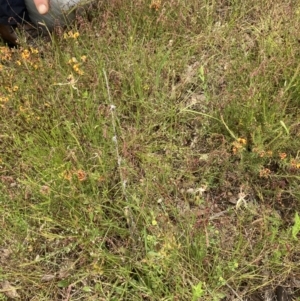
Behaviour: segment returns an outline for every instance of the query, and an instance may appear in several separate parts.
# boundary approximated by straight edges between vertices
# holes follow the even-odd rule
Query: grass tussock
[[[288,293],[299,299],[299,199],[300,159],[299,88],[300,84],[299,3],[283,1],[121,1],[115,0],[96,3],[87,8],[87,16],[80,16],[75,26],[54,37],[51,44],[43,45],[43,53],[26,46],[16,49],[0,48],[0,264],[0,300],[20,299],[25,300],[245,300],[271,294],[276,286],[288,287]]]

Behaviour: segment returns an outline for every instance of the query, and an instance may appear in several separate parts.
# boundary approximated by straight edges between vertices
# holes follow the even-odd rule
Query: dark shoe
[[[29,23],[25,23],[22,25],[13,26],[0,24],[0,36],[4,41],[8,43],[9,46],[16,46],[20,45],[20,42],[18,38],[17,32],[19,32],[21,36],[25,37],[25,41],[30,45],[35,45],[38,38],[43,38],[46,42],[50,41],[50,37],[44,33],[41,29],[37,28],[31,24]]]
[[[18,38],[13,28],[9,25],[0,24],[0,37],[11,46],[16,46],[17,44],[17,40]]]

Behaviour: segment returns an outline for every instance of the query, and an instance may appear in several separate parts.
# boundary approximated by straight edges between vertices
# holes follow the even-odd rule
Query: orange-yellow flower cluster
[[[259,157],[262,158],[271,158],[273,155],[273,151],[269,150],[266,151],[258,148],[254,148],[253,147],[252,152],[258,154]]]
[[[21,66],[19,65],[25,64],[28,66],[33,66],[36,70],[38,67],[38,63],[40,59],[41,58],[37,55],[39,52],[38,50],[32,47],[28,49],[21,48],[17,49],[12,49],[5,47],[0,47],[0,62],[5,62],[13,61],[12,59],[14,56],[15,60],[14,61],[16,65]],[[2,70],[4,66],[0,63],[0,70]]]
[[[34,68],[35,70],[39,68],[40,58],[38,54],[39,54],[39,51],[36,49],[32,47],[28,48],[30,49],[20,49],[20,56],[21,60],[16,60],[16,64],[19,66],[21,66],[23,64],[27,66],[27,67],[30,66]]]
[[[25,122],[30,122],[33,120],[40,120],[40,116],[39,115],[38,117],[34,111],[34,107],[33,109],[32,105],[29,100],[26,100],[23,105],[21,105],[17,108],[19,108],[17,115],[17,116],[21,116],[27,121]]]
[[[13,93],[18,91],[19,87],[16,85],[15,85],[11,87],[7,86],[5,86],[2,90],[6,92],[4,93],[0,91],[0,107],[4,108],[5,107],[4,103],[7,103],[12,97],[13,99]]]
[[[84,72],[81,68],[82,63],[86,62],[87,58],[86,56],[83,56],[80,58],[81,62],[79,61],[74,57],[71,58],[68,62],[68,64],[72,66],[72,68],[77,74],[82,75],[84,74]]]
[[[0,47],[0,60],[3,61],[10,61],[12,56],[12,50],[10,48],[6,47]]]
[[[85,181],[87,178],[87,173],[84,171],[80,169],[78,170],[72,170],[64,171],[62,175],[65,180],[71,181],[74,175],[77,179],[81,182]]]
[[[150,5],[150,9],[157,11],[161,8],[161,0],[152,0],[151,4]]]
[[[4,63],[8,61],[11,61],[12,55],[12,50],[6,47],[0,47],[0,70],[1,72],[4,68],[4,65],[1,63]]]
[[[293,159],[291,159],[290,164],[291,167],[295,169],[300,169],[300,164],[299,160]]]
[[[232,143],[232,148],[233,154],[237,154],[238,153],[244,149],[247,143],[247,140],[244,138],[238,138],[237,140]]]
[[[75,31],[77,32],[73,32],[72,30],[69,31],[64,33],[63,35],[64,39],[75,39],[75,40],[80,36],[79,32]]]
[[[8,97],[1,94],[0,95],[0,103],[4,103],[8,101],[10,99]],[[2,105],[0,104],[0,106],[4,106]]]
[[[268,178],[270,175],[271,174],[271,170],[267,168],[262,168],[260,171],[259,176],[262,178]]]

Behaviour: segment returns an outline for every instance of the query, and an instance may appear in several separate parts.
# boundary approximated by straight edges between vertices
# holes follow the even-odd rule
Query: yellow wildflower
[[[79,68],[79,64],[74,64],[73,67],[74,71],[78,72]]]
[[[36,49],[32,47],[30,47],[30,49],[31,53],[36,54],[40,53],[39,52],[38,49]]]
[[[79,32],[72,33],[74,32],[72,31],[68,31],[70,32],[64,33],[63,37],[65,38],[63,39],[71,39],[69,38],[73,39],[77,39],[79,36],[80,35]]]
[[[78,64],[74,64],[73,67],[74,71],[81,75],[85,74],[84,73],[79,67],[81,66]]]
[[[8,97],[2,96],[0,96],[0,102],[7,102],[9,100]]]
[[[76,72],[80,75],[84,75],[84,71],[83,71],[80,69]]]
[[[80,32],[76,32],[73,34],[73,38],[76,39],[78,38],[80,34],[78,33]]]
[[[10,87],[6,86],[5,88],[10,94],[12,91],[12,89]]]
[[[300,169],[300,164],[298,160],[294,159],[292,159],[290,163],[292,168]]]
[[[238,138],[237,140],[232,143],[232,148],[233,154],[235,154],[244,149],[244,147],[247,143],[247,140],[243,138]]]
[[[247,140],[243,138],[239,138],[238,137],[237,142],[243,145],[246,145],[247,144]]]
[[[21,52],[21,57],[24,59],[28,59],[30,57],[30,53],[29,50],[26,49]]]
[[[67,62],[69,63],[67,64],[78,63],[77,59],[74,57],[73,57]]]
[[[7,61],[11,60],[12,52],[9,48],[5,47],[0,47],[0,60]]]

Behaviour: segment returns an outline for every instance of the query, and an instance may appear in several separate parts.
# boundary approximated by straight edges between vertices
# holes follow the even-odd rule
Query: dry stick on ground
[[[243,300],[233,288],[226,282],[226,285],[233,293],[240,301],[244,301]]]
[[[115,116],[116,106],[112,104],[110,91],[109,84],[106,72],[103,68],[104,78],[105,76],[105,78],[108,97],[110,108],[112,123],[113,135],[114,135],[112,139],[115,146],[117,160],[119,173],[121,182],[122,193],[127,205],[129,204],[128,200],[128,196],[126,188],[127,181],[122,171],[122,161],[123,161],[119,151],[118,140],[117,132],[116,127],[116,114]],[[137,233],[136,229],[136,225],[133,219],[133,215],[128,205],[124,209],[124,214],[126,218],[127,223],[130,230],[132,239],[135,240],[134,237],[136,237],[135,233]]]

